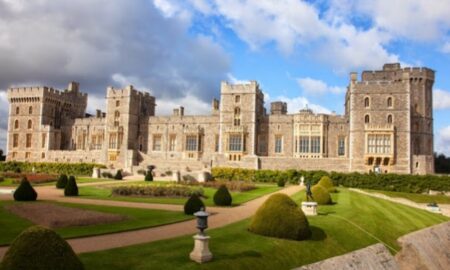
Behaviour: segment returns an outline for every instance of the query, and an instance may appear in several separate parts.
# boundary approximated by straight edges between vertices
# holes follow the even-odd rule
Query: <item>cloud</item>
[[[447,155],[448,156],[450,156],[450,126],[448,126],[441,129],[440,130],[437,137],[436,143],[436,147],[435,151],[439,153],[443,153]]]
[[[229,73],[228,72],[227,77],[229,82],[233,84],[247,84],[251,81],[249,80],[245,80],[236,78],[233,74]]]
[[[438,89],[434,89],[433,92],[433,108],[436,109],[450,109],[450,92],[444,90]]]
[[[445,53],[450,54],[450,42],[446,42],[441,48],[441,52]]]
[[[313,79],[309,77],[304,77],[306,78],[298,78],[297,81],[298,84],[305,94],[314,95],[322,95],[330,93],[333,94],[338,94],[345,93],[345,90],[346,91],[344,87],[330,86],[328,85],[324,82],[320,80]]]
[[[276,101],[280,101],[285,102],[287,103],[288,111],[289,114],[293,114],[297,113],[302,109],[308,108],[310,109],[315,113],[323,113],[327,114],[331,113],[331,111],[323,106],[312,103],[305,97],[300,96],[296,97],[277,96],[277,97],[272,99],[268,94],[264,93],[265,95],[265,100],[268,112],[270,112],[270,103]]]
[[[2,91],[0,90],[0,139],[0,149],[3,149],[4,154],[6,151],[7,131],[8,112],[9,106],[9,104],[7,99],[7,95],[6,91]]]

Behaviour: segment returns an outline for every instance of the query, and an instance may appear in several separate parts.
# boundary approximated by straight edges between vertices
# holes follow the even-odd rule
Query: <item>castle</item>
[[[108,88],[106,96],[106,112],[97,111],[96,115],[86,115],[87,94],[81,93],[78,83],[72,82],[65,91],[59,91],[48,87],[12,88],[7,91],[10,104],[8,126],[8,160],[59,162],[88,162],[99,163],[133,172],[151,165],[162,171],[169,170],[203,170],[215,167],[232,167],[262,169],[295,169],[352,172],[410,173],[419,174],[433,173],[433,134],[432,89],[434,81],[434,71],[427,68],[403,68],[397,63],[384,65],[381,71],[364,71],[359,81],[356,73],[351,73],[345,99],[345,115],[317,114],[306,108],[294,114],[287,114],[287,104],[283,102],[271,102],[269,114],[264,107],[264,96],[257,82],[253,81],[243,84],[221,83],[220,100],[212,101],[211,115],[197,116],[184,115],[184,107],[175,108],[171,116],[155,116],[155,98],[147,93],[140,92],[131,86],[122,89]]]

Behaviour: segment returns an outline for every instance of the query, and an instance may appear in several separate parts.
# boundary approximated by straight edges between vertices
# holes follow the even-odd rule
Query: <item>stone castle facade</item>
[[[259,169],[288,169],[321,170],[347,172],[382,172],[426,174],[434,172],[433,157],[433,132],[432,91],[434,80],[434,71],[427,68],[403,68],[398,64],[386,64],[381,71],[363,71],[360,81],[356,73],[351,73],[346,95],[344,115],[326,114],[316,114],[306,108],[294,114],[287,114],[287,104],[283,102],[270,103],[270,114],[264,108],[264,96],[257,82],[253,81],[246,84],[221,83],[220,100],[212,101],[211,115],[197,116],[185,116],[183,107],[175,108],[171,116],[155,116],[156,99],[147,93],[140,92],[131,86],[122,89],[108,88],[106,96],[106,112],[97,111],[96,115],[86,115],[87,95],[80,92],[78,83],[71,82],[66,90],[60,91],[48,87],[12,88],[7,91],[10,104],[7,160],[59,162],[93,162],[133,172],[154,164],[158,170],[204,170],[213,167],[233,167]]]

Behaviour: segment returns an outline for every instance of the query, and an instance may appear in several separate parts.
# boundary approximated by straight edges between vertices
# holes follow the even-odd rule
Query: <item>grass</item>
[[[192,235],[162,241],[92,253],[81,254],[81,258],[87,269],[232,269],[289,269],[339,255],[374,244],[381,241],[390,246],[395,250],[400,249],[395,240],[401,235],[449,220],[443,216],[417,209],[341,189],[341,192],[332,195],[335,205],[319,207],[320,216],[308,217],[313,233],[312,239],[304,241],[298,241],[284,240],[256,235],[247,231],[250,220],[246,220],[217,229],[206,231],[211,236],[210,247],[214,257],[213,261],[205,264],[199,265],[190,261],[189,254],[193,248]],[[304,193],[295,194],[294,198],[304,198]]]
[[[450,204],[450,196],[442,195],[435,195],[419,194],[415,193],[399,192],[390,191],[372,190],[365,190],[365,191],[373,193],[378,193],[386,195],[390,197],[404,198],[412,201],[418,203],[430,203],[435,202],[439,204]]]
[[[76,180],[78,184],[85,183],[89,183],[100,182],[111,181],[115,179],[101,178],[81,177],[76,177]],[[19,185],[18,183],[13,183],[14,178],[5,178],[4,181],[0,182],[0,188],[1,186],[10,187],[15,187]],[[56,181],[51,181],[49,182],[37,184],[31,184],[34,186],[48,186],[55,185]]]
[[[123,231],[133,230],[151,227],[183,221],[193,218],[180,212],[146,209],[141,209],[121,207],[117,207],[75,204],[59,203],[57,204],[69,207],[85,209],[109,213],[124,215],[128,217],[126,220],[118,222],[106,224],[74,227],[55,229],[59,234],[65,238],[72,238],[76,237],[97,235]],[[19,217],[7,211],[4,206],[18,202],[4,201],[0,201],[0,226],[1,230],[0,237],[0,245],[4,245],[10,243],[20,232],[33,224],[29,221]]]
[[[101,199],[112,200],[136,202],[155,203],[168,204],[175,204],[182,205],[186,202],[187,198],[171,198],[163,197],[159,198],[157,197],[149,198],[135,197],[117,196],[111,197],[111,187],[93,187],[79,187],[80,196],[84,198]],[[257,188],[249,191],[243,192],[230,192],[232,196],[234,206],[241,204],[259,197],[279,190],[280,188],[274,185],[257,185]],[[213,197],[216,190],[215,188],[203,187],[204,193],[207,198],[203,200],[206,206],[214,206]],[[162,184],[160,183],[151,182],[146,184]]]

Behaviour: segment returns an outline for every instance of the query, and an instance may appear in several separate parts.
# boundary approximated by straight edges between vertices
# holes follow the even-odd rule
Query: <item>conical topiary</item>
[[[122,170],[118,170],[116,173],[116,175],[114,177],[115,180],[122,180],[123,178],[122,174]]]
[[[56,184],[56,188],[61,189],[65,188],[66,184],[67,186],[68,178],[66,174],[61,174],[58,179],[57,183]]]
[[[215,205],[222,206],[230,206],[232,203],[232,197],[227,188],[225,185],[221,185],[215,193],[213,198]]]
[[[250,225],[249,230],[254,233],[266,236],[281,238],[285,239],[300,240],[306,239],[311,236],[311,232],[307,218],[301,209],[290,197],[284,194],[274,194],[267,199],[254,215]]]
[[[312,196],[314,201],[321,205],[331,204],[332,202],[332,200],[330,194],[326,188],[321,185],[317,184],[311,188]]]
[[[326,176],[323,176],[318,183],[318,184],[322,186],[330,192],[335,192],[337,191],[330,177]]]
[[[76,180],[74,176],[70,176],[67,184],[64,190],[64,195],[67,196],[77,196],[79,195]]]
[[[12,243],[5,255],[0,265],[0,269],[5,270],[25,269],[30,270],[48,270],[52,269],[57,270],[80,270],[84,269],[83,265],[67,242],[52,230],[39,226],[33,226],[22,232]]]
[[[200,211],[202,209],[200,208],[205,208],[204,204],[197,194],[192,194],[188,200],[186,202],[184,206],[184,213],[188,215],[192,215],[196,212]]]
[[[17,201],[35,201],[37,198],[37,194],[36,192],[29,182],[26,177],[23,177],[20,184],[13,194],[14,199]]]

